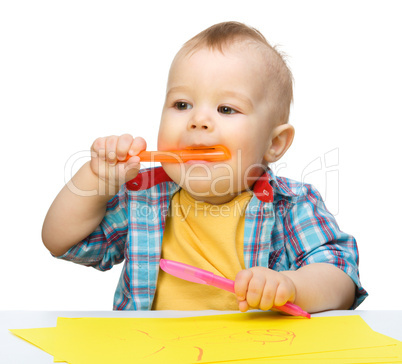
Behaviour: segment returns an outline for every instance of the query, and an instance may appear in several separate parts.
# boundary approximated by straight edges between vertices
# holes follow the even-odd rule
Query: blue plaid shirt
[[[276,176],[269,170],[256,181],[253,190],[253,195],[245,211],[244,246],[244,257],[246,269],[256,266],[268,267],[276,271],[295,270],[307,264],[318,263],[327,263],[335,265],[349,275],[356,285],[356,296],[353,308],[357,307],[368,295],[359,281],[358,260],[358,251],[355,239],[340,230],[333,216],[328,212],[318,191],[308,184],[304,184],[285,178]],[[123,185],[118,194],[109,201],[104,219],[93,233],[59,258],[105,271],[124,261],[123,267],[114,298],[114,310],[151,310],[156,288],[164,227],[172,196],[181,188],[171,180],[161,167],[143,170],[134,180]]]

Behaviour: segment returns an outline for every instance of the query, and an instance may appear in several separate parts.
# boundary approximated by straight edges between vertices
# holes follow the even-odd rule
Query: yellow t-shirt
[[[245,269],[243,251],[244,227],[245,219],[244,212],[252,195],[249,191],[241,194],[227,204],[215,205],[195,200],[184,190],[182,189],[172,197],[170,212],[167,216],[162,246],[162,258],[174,260],[213,272],[215,274],[234,280],[240,270]],[[158,310],[238,310],[237,300],[234,294],[215,287],[186,281],[175,277],[160,270],[159,273],[155,298],[152,308]]]

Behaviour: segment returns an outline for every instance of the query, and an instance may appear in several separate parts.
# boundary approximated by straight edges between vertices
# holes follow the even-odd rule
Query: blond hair
[[[271,46],[263,35],[256,29],[239,22],[230,21],[216,24],[206,29],[195,36],[185,43],[179,53],[183,51],[188,54],[193,52],[200,48],[205,47],[222,52],[225,47],[238,41],[250,40],[262,46],[263,49],[267,50],[269,55],[266,61],[268,80],[274,87],[273,94],[277,107],[275,111],[275,117],[279,123],[284,123],[288,122],[290,111],[290,107],[293,100],[293,78],[290,70],[286,63],[283,55],[275,47]]]

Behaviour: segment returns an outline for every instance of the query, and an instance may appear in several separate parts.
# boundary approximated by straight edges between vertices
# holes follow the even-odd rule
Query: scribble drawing
[[[230,336],[230,339],[237,342],[248,342],[252,341],[253,342],[260,343],[263,345],[270,343],[276,343],[289,341],[289,345],[292,345],[293,341],[296,336],[294,332],[290,331],[275,329],[256,329],[252,330],[249,330],[244,333],[237,333]]]
[[[220,328],[215,328],[204,332],[183,336],[173,334],[170,338],[153,336],[149,333],[141,330],[135,330],[146,336],[151,340],[156,342],[160,342],[161,348],[146,356],[147,357],[154,356],[158,354],[166,355],[175,345],[184,345],[185,340],[188,340],[187,350],[191,350],[196,349],[196,353],[192,360],[197,361],[201,361],[204,355],[208,350],[208,345],[211,344],[221,343],[246,344],[255,343],[255,345],[273,345],[276,343],[283,343],[291,346],[297,335],[292,331],[276,329],[261,329],[243,330],[233,333],[222,333],[226,327],[222,327]],[[198,344],[198,346],[194,346],[194,344]]]
[[[141,330],[135,329],[135,331],[136,331],[147,336],[149,339],[154,340],[160,340],[168,342],[172,342],[182,340],[197,338],[209,337],[214,334],[219,334],[220,331],[226,329],[226,327],[222,327],[218,328],[214,328],[204,332],[201,332],[194,334],[182,336],[178,335],[170,338],[168,338],[161,336],[154,336],[147,332]]]
[[[145,358],[149,357],[158,353],[165,349],[165,346],[163,346],[163,347],[156,351],[144,357]]]
[[[224,329],[226,329],[226,327],[222,327],[220,328],[216,328],[209,330],[205,332],[202,332],[195,334],[184,336],[179,337],[176,339],[187,339],[196,337],[200,338],[204,337],[208,337],[212,334],[216,334],[220,331]]]
[[[140,330],[134,330],[139,332],[143,334],[144,334],[150,338],[151,339],[152,339],[152,335],[151,337],[150,334],[144,331]]]
[[[198,353],[197,361],[201,361],[203,356],[203,349],[199,347],[194,347],[199,350],[199,355]]]

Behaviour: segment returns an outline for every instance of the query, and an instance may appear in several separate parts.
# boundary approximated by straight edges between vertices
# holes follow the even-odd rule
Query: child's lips
[[[217,145],[215,144],[198,144],[194,143],[196,144],[189,144],[182,147],[181,149],[189,149],[206,148],[212,148]]]

